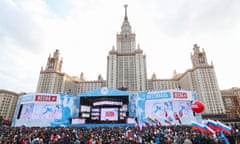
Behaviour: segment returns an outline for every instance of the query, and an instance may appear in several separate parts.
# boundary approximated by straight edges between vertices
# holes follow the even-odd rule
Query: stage
[[[192,102],[197,99],[197,94],[192,91],[179,90],[149,91],[139,92],[134,95],[128,92],[104,87],[75,96],[67,93],[56,94],[46,93],[30,93],[19,97],[11,126],[15,127],[24,125],[27,127],[33,127],[37,126],[42,127],[85,127],[89,128],[94,127],[123,127],[134,126],[136,122],[141,124],[148,123],[152,124],[159,123],[163,125],[175,125],[181,123],[175,117],[179,117],[182,125],[191,125],[191,121],[201,121],[201,115],[196,117],[191,108]]]
[[[84,127],[89,128],[104,127],[132,127],[136,125],[134,124],[120,124],[113,123],[109,124],[72,124],[68,127]]]

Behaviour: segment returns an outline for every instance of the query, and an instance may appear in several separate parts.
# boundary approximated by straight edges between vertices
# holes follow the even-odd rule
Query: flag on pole
[[[160,121],[159,120],[155,118],[156,119],[154,119],[159,126],[162,126]]]
[[[220,129],[217,122],[213,120],[208,119],[206,125],[211,128],[217,132],[221,131],[220,130]]]
[[[215,131],[209,127],[207,125],[198,123],[199,122],[192,121],[192,129],[205,133],[208,133],[214,135],[215,133]]]
[[[147,127],[147,128],[151,128],[151,125],[147,122],[146,121],[144,122]]]
[[[168,125],[169,125],[173,124],[168,120],[163,121]]]
[[[217,132],[223,131],[225,133],[229,135],[231,134],[231,127],[230,127],[219,121],[209,120],[208,120],[206,124],[211,128],[215,130]]]
[[[154,124],[156,124],[156,121],[153,119],[149,117],[147,117],[147,120]]]
[[[219,121],[217,121],[219,129],[221,130],[219,131],[222,131],[227,134],[230,135],[231,134],[231,130],[232,128],[231,127],[226,125],[223,123]]]

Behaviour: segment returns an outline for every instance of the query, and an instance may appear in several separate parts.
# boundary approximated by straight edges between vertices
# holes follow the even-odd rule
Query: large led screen
[[[119,109],[117,108],[102,108],[101,111],[101,120],[106,121],[117,121],[119,116],[118,113]]]
[[[190,125],[192,120],[200,120],[202,115],[198,115],[194,114],[191,108],[191,104],[197,97],[196,93],[192,91],[178,90],[164,90],[166,91],[156,90],[158,91],[141,92],[137,94],[137,105],[136,114],[138,122],[144,124],[147,122],[151,124],[155,124],[168,125]]]
[[[123,123],[128,116],[128,96],[93,96],[87,96],[85,97],[81,97],[80,100],[80,112],[79,117],[86,118],[86,123],[97,123],[114,122]],[[89,113],[89,117],[86,117],[85,115],[87,111]]]
[[[62,109],[61,105],[56,104],[52,103],[54,104],[37,103],[33,104],[34,103],[31,103],[27,104],[23,104],[22,107],[20,114],[19,119],[51,119],[58,119],[62,118]]]
[[[167,101],[151,100],[147,100],[145,104],[145,115],[147,118],[156,119],[162,123],[163,124],[167,124],[172,125],[184,123],[189,123],[189,120],[195,119],[193,113],[191,109],[191,102],[189,101]]]
[[[36,126],[43,127],[50,126],[54,127],[59,126],[65,126],[70,125],[70,120],[72,117],[77,118],[79,117],[79,110],[81,109],[79,103],[79,98],[72,95],[66,94],[57,94],[37,93],[31,93],[19,97],[14,115],[13,117],[12,126],[16,127],[17,126],[23,126],[21,125],[30,126]],[[89,109],[88,107],[84,107],[82,108],[84,111],[88,111]]]

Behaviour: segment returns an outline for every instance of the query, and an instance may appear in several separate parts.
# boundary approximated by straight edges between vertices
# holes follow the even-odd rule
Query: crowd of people
[[[225,143],[223,139],[219,134],[213,135],[207,133],[203,133],[192,129],[191,126],[165,126],[157,127],[153,126],[140,128],[136,126],[134,127],[96,127],[92,128],[80,127],[27,127],[24,126],[20,127],[0,127],[0,144],[223,144]],[[240,125],[232,125],[232,131],[231,135],[226,136],[230,144],[240,144],[240,133],[239,131]]]

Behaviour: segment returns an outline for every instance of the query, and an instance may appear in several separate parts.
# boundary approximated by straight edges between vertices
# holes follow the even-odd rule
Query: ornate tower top
[[[62,58],[60,60],[60,54],[58,48],[53,54],[53,56],[50,55],[52,54],[49,55],[48,60],[45,71],[48,71],[61,72],[62,64],[63,61]]]
[[[121,33],[128,34],[132,33],[131,32],[131,27],[128,21],[127,10],[128,5],[125,4],[124,6],[125,10],[125,14],[123,23],[121,29]]]
[[[193,54],[191,54],[191,58],[193,67],[209,66],[209,63],[208,65],[206,54],[203,48],[202,47],[202,51],[200,51],[200,47],[196,44],[194,44],[193,50]]]

